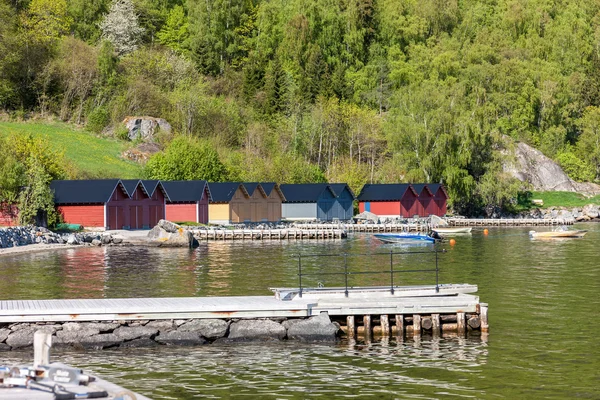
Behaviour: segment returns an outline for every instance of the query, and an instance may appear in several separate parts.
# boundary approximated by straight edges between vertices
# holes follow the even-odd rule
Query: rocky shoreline
[[[255,341],[275,341],[288,340],[318,342],[335,342],[341,332],[339,324],[331,321],[326,312],[319,315],[306,318],[284,319],[206,319],[113,321],[46,323],[24,323],[0,324],[0,350],[14,350],[32,347],[35,331],[44,331],[52,334],[53,347],[68,347],[84,349],[94,349],[148,347],[164,345],[202,345],[214,343],[231,343]]]

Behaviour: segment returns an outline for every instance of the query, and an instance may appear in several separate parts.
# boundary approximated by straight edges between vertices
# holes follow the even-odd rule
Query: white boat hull
[[[432,228],[432,232],[433,231],[439,234],[454,234],[467,233],[471,233],[472,228],[470,227],[440,227],[436,228]]]
[[[530,231],[528,235],[532,238],[546,239],[547,238],[580,238],[584,236],[587,232],[586,230],[573,230],[569,231],[550,231],[542,232]]]

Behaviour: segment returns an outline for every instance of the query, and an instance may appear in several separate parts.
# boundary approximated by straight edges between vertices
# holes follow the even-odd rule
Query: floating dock
[[[334,223],[326,224],[310,224],[295,224],[296,227],[303,230],[340,230],[350,232],[363,232],[367,233],[390,232],[407,232],[411,231],[416,232],[429,232],[431,229],[431,224],[427,223],[388,224],[377,224],[373,223],[369,224]]]

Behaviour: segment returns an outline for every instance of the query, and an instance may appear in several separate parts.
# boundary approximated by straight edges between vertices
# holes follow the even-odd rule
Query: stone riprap
[[[7,248],[38,244],[57,244],[80,245],[99,246],[103,245],[120,244],[124,241],[121,237],[114,236],[107,232],[88,232],[66,233],[56,233],[42,227],[26,226],[17,226],[19,227],[0,228],[0,248]]]
[[[221,342],[276,341],[286,340],[330,342],[335,342],[341,330],[338,324],[331,321],[326,313],[302,319],[211,319],[132,321],[104,322],[29,323],[0,324],[0,350],[14,350],[32,347],[35,331],[44,331],[52,334],[53,346],[98,349],[121,347],[144,347],[160,345],[200,345]]]

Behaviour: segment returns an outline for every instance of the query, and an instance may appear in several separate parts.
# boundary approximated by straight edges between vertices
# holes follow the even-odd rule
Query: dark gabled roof
[[[429,188],[434,196],[436,192],[441,188],[447,199],[448,195],[445,188],[443,184],[428,184]]]
[[[138,179],[128,179],[124,180],[121,180],[129,196],[130,197],[131,197],[137,188],[141,181]]]
[[[141,180],[142,184],[149,196],[152,196],[154,192],[157,188],[162,187],[161,182],[160,180]]]
[[[114,191],[119,187],[127,194],[126,190],[119,179],[111,179],[107,180],[55,180],[50,183],[50,188],[54,193],[55,204],[72,204],[95,203],[105,203],[109,201]]]
[[[260,183],[267,197],[268,196],[269,196],[273,190],[275,188],[276,184],[275,182],[262,182]]]
[[[412,184],[412,186],[416,193],[420,196],[424,189],[428,191],[433,195],[434,192],[431,189],[429,184]]]
[[[243,184],[249,196],[252,196],[257,189],[261,191],[265,197],[267,196],[261,183],[255,182],[244,182]]]
[[[240,185],[245,195],[249,196],[248,192],[243,184],[239,182],[227,182],[223,183],[209,183],[209,187],[212,199],[211,202],[230,202],[234,195],[236,191]]]
[[[189,181],[161,181],[162,185],[167,193],[169,201],[174,202],[194,202],[202,200],[204,194],[204,190],[208,183],[204,180],[193,180]],[[209,200],[210,198],[210,191],[209,193]]]
[[[312,184],[283,184],[279,186],[285,198],[285,202],[317,202],[319,198],[324,191],[329,190],[335,198],[335,193],[327,183],[316,183]]]
[[[400,200],[408,190],[413,191],[416,196],[416,192],[410,184],[365,184],[362,189],[358,197],[358,201],[393,201]]]
[[[356,197],[353,192],[350,188],[346,183],[333,183],[329,184],[336,196],[336,198],[340,196],[344,189],[347,189],[351,195],[352,199],[356,199]]]

